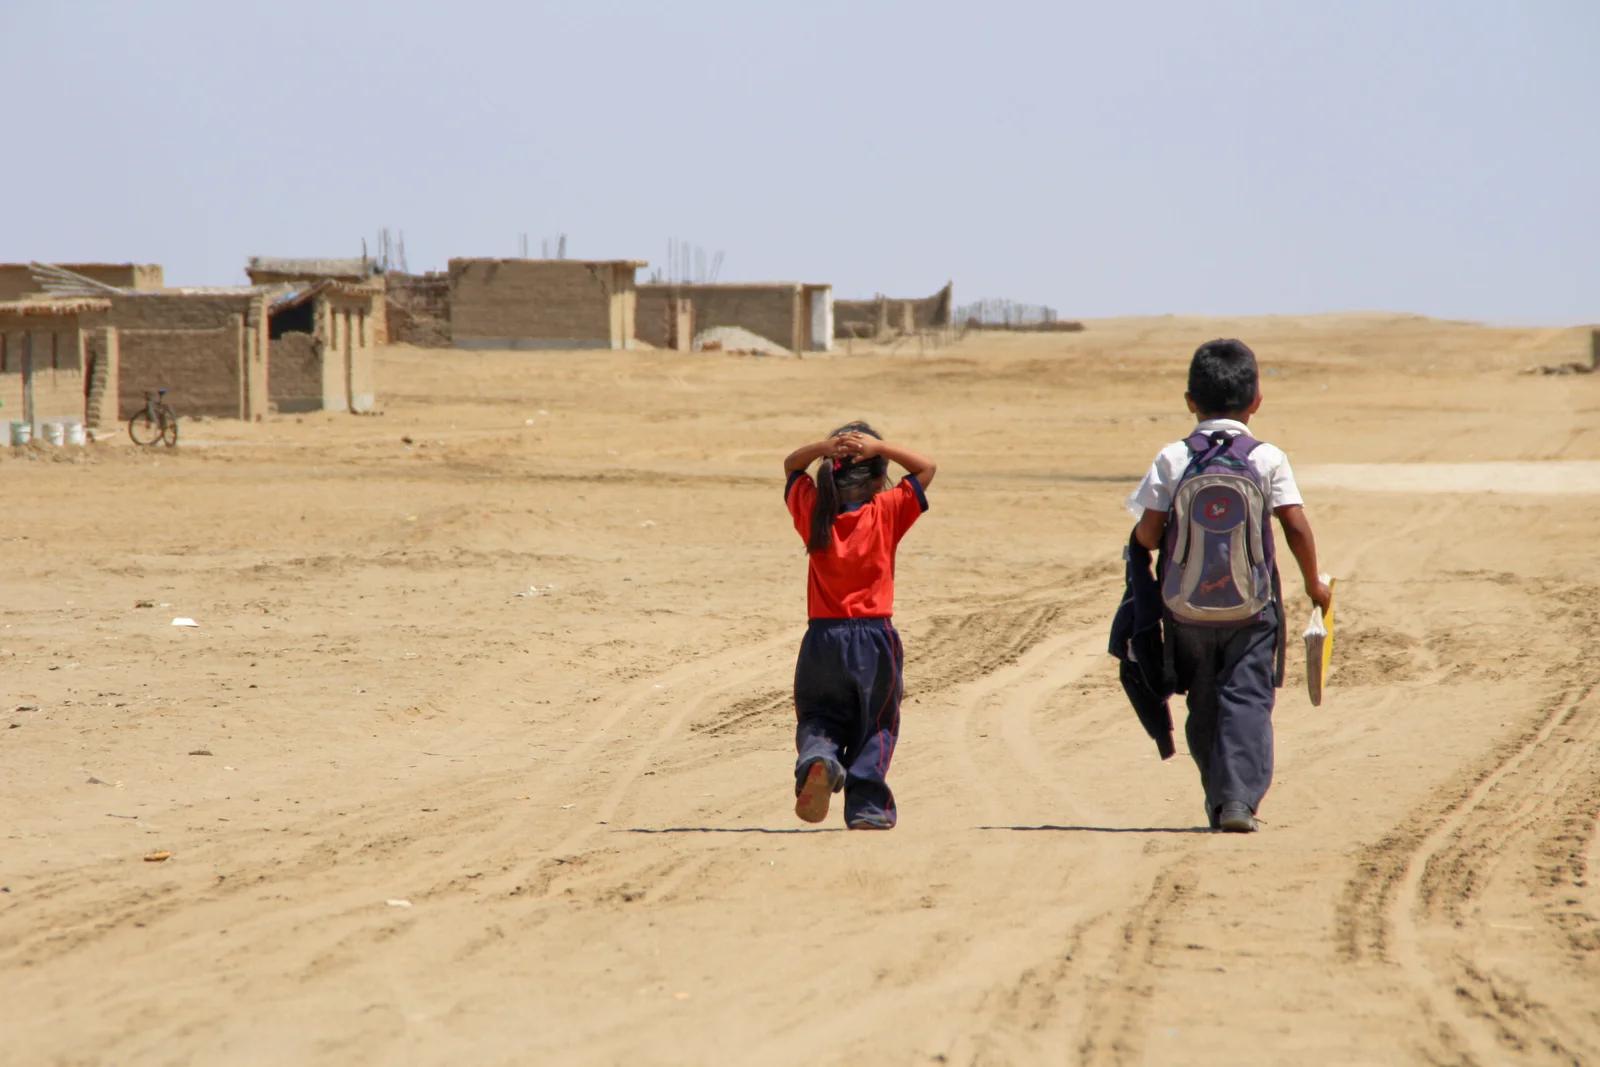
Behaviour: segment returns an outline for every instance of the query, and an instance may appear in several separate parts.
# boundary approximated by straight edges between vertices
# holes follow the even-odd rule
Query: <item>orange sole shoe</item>
[[[827,817],[832,791],[826,765],[820,760],[811,764],[796,799],[795,813],[802,820],[811,823],[820,823]]]

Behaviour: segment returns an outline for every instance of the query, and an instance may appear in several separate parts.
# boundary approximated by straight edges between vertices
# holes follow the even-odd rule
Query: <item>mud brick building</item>
[[[268,333],[271,347],[268,396],[274,410],[285,413],[326,410],[362,413],[375,409],[373,355],[376,342],[376,312],[384,293],[375,285],[326,280],[283,295],[268,307]]]
[[[533,349],[627,348],[635,336],[636,272],[643,262],[510,259],[451,259],[449,265],[451,335],[455,347],[474,349],[494,348]]]
[[[891,298],[880,295],[868,300],[835,302],[835,337],[875,338],[951,327],[953,312],[953,283],[947,283],[945,287],[930,296],[921,298]]]
[[[179,416],[187,414],[258,419],[268,411],[268,324],[266,291],[252,287],[167,289],[151,292],[122,291],[111,296],[105,322],[116,329],[119,354],[117,419],[125,419],[144,403],[143,391],[166,387]]]
[[[375,344],[386,344],[389,336],[385,276],[371,259],[363,258],[292,258],[252,256],[246,267],[246,273],[253,285],[280,288],[287,286],[300,290],[320,282],[332,281],[365,286],[376,293],[369,316],[372,323],[372,336]]]
[[[379,343],[403,343],[426,347],[451,347],[450,314],[450,276],[443,272],[430,272],[418,275],[392,271],[385,276],[385,322],[387,334]]]
[[[793,352],[830,350],[833,334],[833,302],[831,285],[793,282],[737,284],[695,284],[659,283],[640,285],[638,294],[637,337],[657,347],[671,347],[671,328],[677,316],[673,301],[686,299],[691,306],[694,331],[702,331],[718,327],[741,327]]]
[[[111,301],[104,299],[68,298],[0,302],[0,421],[31,419],[35,423],[73,420],[94,427],[117,415],[102,399],[117,392],[117,333],[103,323]],[[32,410],[24,402],[31,378]]]
[[[121,264],[92,263],[88,264],[61,264],[60,267],[106,286],[143,291],[161,289],[164,283],[163,267],[155,264]],[[0,264],[0,301],[11,301],[26,297],[45,294],[46,290],[36,277],[33,264]]]

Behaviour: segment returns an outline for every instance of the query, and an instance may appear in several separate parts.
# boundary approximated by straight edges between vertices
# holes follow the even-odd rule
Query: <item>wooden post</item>
[[[249,389],[248,385],[249,367],[247,320],[246,315],[236,314],[231,316],[234,332],[233,339],[236,347],[235,356],[238,392],[237,397],[237,417],[243,420],[249,420]]]
[[[343,339],[346,404],[347,413],[356,414],[354,390],[354,354],[353,315],[348,311],[339,312],[343,325],[344,335]]]
[[[23,417],[30,425],[31,432],[36,439],[39,429],[36,420],[34,398],[32,330],[24,330],[22,337],[22,359]]]
[[[1600,329],[1591,329],[1591,370],[1600,371]]]

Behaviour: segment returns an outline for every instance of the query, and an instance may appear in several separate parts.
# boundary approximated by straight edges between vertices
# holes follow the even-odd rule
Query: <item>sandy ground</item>
[[[391,348],[380,358],[383,416],[189,422],[176,454],[102,444],[82,455],[0,455],[7,582],[0,655],[0,1025],[7,1063],[830,1063],[1600,1063],[1600,726],[1596,530],[1600,523],[1600,379],[1519,375],[1586,352],[1579,331],[1490,329],[1390,314],[1240,320],[1097,320],[1077,336],[974,336],[953,346],[786,360],[658,353],[472,353]],[[1188,429],[1181,398],[1188,351],[1217,334],[1243,335],[1264,359],[1266,403],[1254,426],[1293,456],[1341,603],[1335,672],[1322,708],[1308,706],[1299,655],[1277,706],[1278,775],[1254,837],[1205,833],[1197,777],[1185,751],[1163,765],[1124,701],[1104,645],[1129,521],[1121,501],[1158,446]],[[804,622],[804,556],[779,499],[786,451],[857,415],[941,460],[932,509],[903,545],[898,586],[909,691],[894,778],[903,820],[889,835],[802,826],[792,816],[790,672]]]

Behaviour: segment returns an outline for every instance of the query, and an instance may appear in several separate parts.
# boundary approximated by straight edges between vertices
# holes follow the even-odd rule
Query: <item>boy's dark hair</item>
[[[1238,339],[1216,339],[1201,345],[1194,353],[1189,371],[1187,390],[1200,414],[1212,416],[1235,415],[1246,411],[1254,401],[1258,388],[1258,373],[1256,359],[1251,349]]]
[[[880,455],[866,459],[849,458],[833,459],[824,457],[821,461],[817,477],[817,495],[812,512],[807,548],[812,553],[826,551],[832,541],[832,524],[840,510],[840,491],[854,489],[878,482],[887,474],[887,460]],[[882,440],[882,435],[864,421],[853,421],[838,428],[828,435],[830,439],[851,432],[858,432]]]

